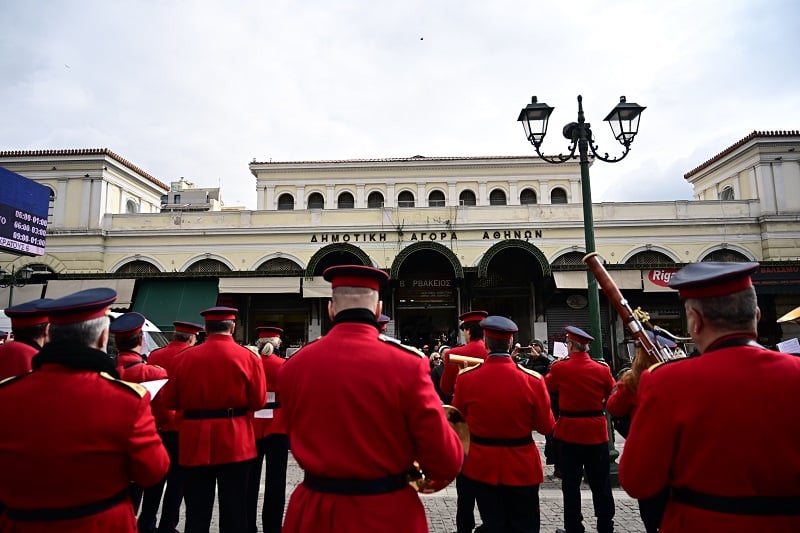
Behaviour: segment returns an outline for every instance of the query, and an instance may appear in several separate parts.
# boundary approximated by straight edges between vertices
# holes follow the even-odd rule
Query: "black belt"
[[[267,402],[265,406],[263,407],[266,409],[276,409],[281,408],[281,406],[280,402],[276,401],[274,402]]]
[[[229,409],[206,410],[190,410],[184,411],[183,416],[184,419],[195,420],[225,418],[232,418],[246,415],[248,412],[248,408],[227,408]]]
[[[524,446],[533,443],[532,435],[528,435],[523,437],[513,438],[488,438],[470,434],[470,442],[473,443],[485,446],[496,447],[515,447]]]
[[[765,515],[776,516],[781,515],[800,516],[800,496],[751,496],[733,497],[708,494],[694,491],[690,489],[672,487],[671,492],[671,499],[677,502],[705,510],[729,514],[742,515]]]
[[[368,480],[351,478],[330,478],[313,475],[306,472],[304,476],[303,484],[313,491],[332,494],[347,495],[373,495],[389,493],[396,491],[408,486],[408,479],[405,473],[387,476],[382,478]]]
[[[6,515],[12,520],[24,522],[45,522],[77,519],[87,517],[108,510],[125,501],[128,497],[128,488],[106,499],[83,505],[65,508],[20,509],[6,509]]]
[[[559,416],[563,417],[572,418],[587,418],[604,416],[604,411],[602,410],[576,411],[561,410],[559,412]]]

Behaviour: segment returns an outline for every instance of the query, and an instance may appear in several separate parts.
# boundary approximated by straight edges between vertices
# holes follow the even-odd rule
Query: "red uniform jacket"
[[[168,376],[170,375],[177,355],[182,351],[189,348],[189,344],[185,342],[173,340],[163,347],[150,352],[148,359],[148,364],[159,366],[166,370]],[[176,431],[178,430],[180,415],[178,411],[167,409],[163,406],[163,398],[160,393],[153,399],[153,405],[154,413],[159,431],[163,432]]]
[[[416,459],[431,479],[448,480],[455,478],[463,464],[463,449],[459,439],[446,420],[441,403],[429,376],[429,363],[422,355],[379,335],[375,327],[367,323],[344,322],[335,325],[327,335],[296,352],[281,368],[278,387],[293,455],[305,471],[317,476],[373,480],[405,472]],[[355,496],[316,492],[301,484],[292,493],[283,529],[284,533],[303,532],[428,532],[426,515],[418,494],[410,486],[381,495]]]
[[[253,423],[256,439],[261,439],[275,433],[286,434],[286,429],[283,408],[280,404],[280,399],[275,392],[271,392],[277,390],[277,383],[279,371],[282,367],[286,360],[274,354],[267,356],[262,356],[261,359],[265,375],[267,386],[270,391],[267,394],[267,409],[271,410],[271,418],[254,418]]]
[[[620,380],[613,390],[606,404],[606,408],[609,414],[613,417],[623,417],[630,414],[632,419],[637,407],[637,393],[632,391]]]
[[[449,396],[454,394],[456,380],[462,367],[459,365],[449,363],[449,355],[454,354],[471,357],[479,358],[485,360],[487,356],[487,351],[483,339],[472,340],[465,345],[452,348],[446,352],[443,358],[444,369],[440,384],[440,388],[443,393]]]
[[[6,381],[0,388],[0,502],[10,509],[22,510],[75,507],[100,501],[126,490],[131,481],[145,487],[154,485],[163,478],[169,468],[169,458],[157,433],[150,407],[149,395],[142,387],[117,380],[95,371],[77,370],[54,364],[44,364],[40,370]],[[0,532],[29,533],[66,532],[95,533],[119,532],[134,533],[138,530],[130,499],[125,500],[109,509],[84,518],[45,522],[23,522],[0,516]]]
[[[602,413],[605,403],[615,384],[610,369],[605,363],[594,360],[586,352],[574,352],[566,359],[554,362],[545,378],[548,390],[559,394],[559,418],[556,423],[554,437],[569,443],[582,444],[596,444],[607,442],[609,438],[607,420]],[[584,417],[564,416],[564,412],[599,412],[598,416]]]
[[[160,392],[167,408],[177,410],[218,410],[243,408],[254,411],[263,407],[266,402],[266,382],[260,358],[248,349],[238,345],[229,334],[211,334],[204,343],[182,351],[175,361],[174,370],[165,386]],[[179,454],[181,466],[213,465],[244,461],[257,457],[251,414],[227,418],[181,419],[179,426]]]
[[[122,380],[134,383],[139,383],[167,378],[167,373],[165,369],[159,366],[146,363],[142,358],[141,354],[133,352],[119,352],[117,360],[117,369]]]
[[[621,484],[630,495],[637,498],[651,497],[666,485],[719,496],[737,497],[756,496],[800,496],[800,410],[797,405],[800,376],[800,358],[755,347],[739,346],[704,352],[701,356],[669,362],[642,374],[639,386],[639,406],[621,457],[619,476]],[[800,516],[786,517],[735,515],[713,512],[669,501],[662,523],[662,532],[744,531],[779,532],[800,531]]]
[[[515,364],[510,356],[489,356],[485,363],[461,372],[457,380],[453,406],[459,409],[466,418],[471,434],[486,438],[514,438],[529,437],[534,430],[542,434],[551,433],[555,423],[550,406],[549,396],[542,376]],[[512,485],[516,486],[537,485],[543,483],[543,470],[537,446],[532,440],[529,444],[518,446],[487,446],[472,442],[463,471],[466,477],[492,485]]]
[[[39,349],[24,342],[14,340],[0,345],[0,380],[30,371],[32,367],[31,362],[34,356],[38,353]]]
[[[151,381],[163,379],[167,379],[168,375],[165,369],[159,366],[145,362],[140,353],[124,351],[118,354],[117,361],[117,370],[120,375],[120,379],[133,383],[142,383],[146,381]],[[175,411],[169,410],[165,408],[162,397],[159,391],[155,398],[152,398],[151,405],[158,429],[162,428],[163,424],[172,422],[175,417]]]

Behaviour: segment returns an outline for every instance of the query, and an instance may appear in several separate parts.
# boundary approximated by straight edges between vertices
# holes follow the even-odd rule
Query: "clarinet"
[[[583,257],[582,262],[586,264],[596,278],[599,285],[623,321],[626,327],[640,344],[642,348],[646,353],[651,364],[666,362],[672,358],[672,353],[668,348],[656,345],[645,332],[642,324],[637,318],[627,301],[622,294],[618,287],[605,268],[596,252],[592,252]]]

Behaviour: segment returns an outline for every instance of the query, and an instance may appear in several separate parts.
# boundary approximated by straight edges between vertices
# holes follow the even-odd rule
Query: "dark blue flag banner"
[[[50,191],[48,187],[1,167],[0,168],[0,251],[5,251],[19,255],[39,256],[45,254],[45,247]]]

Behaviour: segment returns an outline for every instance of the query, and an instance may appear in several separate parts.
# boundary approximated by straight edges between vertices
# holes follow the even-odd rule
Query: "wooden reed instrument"
[[[596,278],[599,285],[623,321],[625,325],[644,350],[652,364],[668,361],[673,357],[671,352],[666,346],[657,346],[645,332],[642,324],[638,319],[611,276],[603,265],[599,256],[595,251],[583,257],[582,262],[586,264]]]

